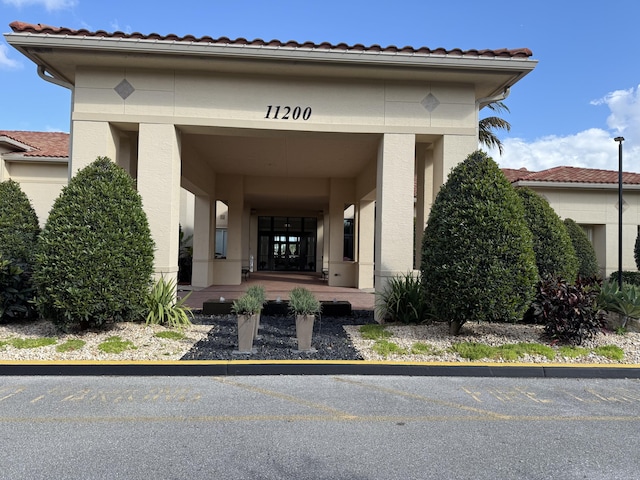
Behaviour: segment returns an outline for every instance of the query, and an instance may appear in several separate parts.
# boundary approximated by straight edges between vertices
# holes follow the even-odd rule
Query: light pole
[[[618,208],[619,212],[618,213],[618,284],[619,290],[622,290],[622,232],[623,190],[623,178],[622,155],[622,143],[625,139],[620,136],[613,139],[618,143],[619,169]]]

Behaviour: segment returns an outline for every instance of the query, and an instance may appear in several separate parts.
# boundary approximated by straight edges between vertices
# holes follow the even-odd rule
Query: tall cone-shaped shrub
[[[0,256],[17,264],[26,270],[31,270],[36,242],[40,229],[37,216],[27,196],[21,189],[19,184],[13,180],[9,180],[0,183]]]
[[[576,256],[578,260],[578,276],[582,278],[600,277],[600,271],[595,250],[586,233],[583,228],[572,219],[567,218],[562,222],[564,223],[575,250]]]
[[[523,202],[525,214],[525,219],[533,237],[533,245],[539,276],[542,279],[550,277],[560,277],[572,284],[577,279],[578,267],[578,262],[573,244],[565,226],[560,218],[545,199],[529,188],[519,188],[515,190]]]
[[[514,190],[495,162],[482,151],[476,151],[452,170],[447,181],[440,190],[432,207],[423,238],[421,272],[425,288],[425,299],[434,319],[449,322],[451,334],[456,334],[466,321],[512,321],[520,319],[533,298],[537,272],[530,231],[525,223],[523,206]]]
[[[122,321],[142,318],[144,312],[145,296],[149,290],[153,268],[154,246],[140,196],[135,189],[134,180],[122,169],[105,157],[101,157],[77,173],[55,202],[38,242],[34,279],[37,289],[37,303],[42,315],[62,325],[99,326],[110,320]]]
[[[21,189],[19,184],[13,180],[9,180],[0,183],[0,321],[4,321],[34,318],[36,313],[33,303],[32,275],[35,246],[40,229],[37,216],[27,196]]]

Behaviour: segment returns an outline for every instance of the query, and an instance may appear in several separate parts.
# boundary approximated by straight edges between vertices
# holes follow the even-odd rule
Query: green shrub
[[[161,324],[180,329],[185,326],[192,325],[189,316],[192,315],[191,309],[184,303],[192,293],[190,292],[183,298],[177,298],[176,285],[175,280],[167,281],[162,276],[150,290],[146,298],[146,305],[147,309],[146,324]]]
[[[525,219],[533,237],[533,244],[539,276],[542,279],[548,277],[562,277],[572,282],[577,278],[578,268],[578,262],[573,244],[566,228],[562,221],[544,198],[528,188],[518,188],[516,191],[523,203],[525,214]]]
[[[31,283],[31,276],[26,274],[20,266],[0,256],[0,321],[6,321],[32,318],[36,316],[33,300],[34,293],[34,289]]]
[[[512,321],[520,319],[533,298],[537,273],[530,231],[525,223],[523,206],[514,190],[495,162],[483,152],[477,151],[453,169],[447,181],[440,190],[432,207],[422,246],[421,277],[425,287],[425,299],[431,315],[438,320],[448,321],[451,333],[456,333],[467,320],[490,321]]]
[[[622,279],[623,283],[635,285],[640,287],[640,272],[636,271],[622,271]],[[618,282],[618,271],[614,271],[609,277],[609,282]]]
[[[595,250],[592,244],[589,240],[586,233],[583,228],[570,218],[566,218],[563,222],[564,223],[574,248],[578,262],[578,275],[585,278],[600,276],[600,271]]]
[[[0,183],[0,256],[17,264],[24,270],[28,272],[32,269],[33,259],[36,243],[40,230],[37,216],[28,198],[21,189],[19,184],[11,179]]]
[[[424,298],[424,287],[419,277],[417,279],[411,272],[404,275],[392,277],[381,293],[378,293],[376,297],[376,309],[379,317],[384,321],[394,322],[399,322],[407,324],[416,324],[423,323],[427,318],[428,310]]]
[[[640,231],[639,229],[636,239],[634,247],[634,257],[636,265],[636,266],[640,271]]]
[[[533,318],[539,323],[544,324],[545,335],[564,343],[579,345],[586,339],[591,339],[605,327],[604,313],[598,310],[596,301],[599,290],[595,282],[584,279],[578,279],[573,285],[559,278],[548,278],[538,283],[536,299],[532,303]]]
[[[32,279],[35,246],[40,230],[36,214],[28,198],[21,189],[18,183],[12,180],[0,182],[0,321],[35,318],[37,312],[33,303],[34,291]]]
[[[34,278],[37,291],[37,305],[43,315],[60,325],[99,326],[110,320],[123,321],[144,318],[146,295],[150,287],[154,256],[154,246],[140,196],[135,189],[135,182],[125,171],[105,157],[101,157],[77,173],[54,203],[45,227],[38,240]]]

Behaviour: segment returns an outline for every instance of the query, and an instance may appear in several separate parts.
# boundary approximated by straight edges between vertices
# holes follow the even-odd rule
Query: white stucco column
[[[180,194],[180,180],[181,168],[179,135],[173,125],[159,124],[139,124],[138,188],[149,223],[156,248],[155,255],[155,274],[157,279],[161,274],[168,280],[176,279],[178,270]]]
[[[243,177],[239,175],[222,175],[217,177],[216,190],[218,197],[225,202],[228,208],[227,215],[227,250],[225,259],[219,259],[214,262],[214,284],[221,285],[240,285],[242,280],[241,276],[244,243],[243,238],[243,220],[245,212],[244,205],[244,184]]]
[[[322,244],[322,270],[328,271],[329,267],[329,256],[330,234],[330,218],[329,214],[325,211],[322,216],[322,227],[323,225],[322,234],[323,241]]]
[[[421,252],[423,236],[433,200],[433,150],[427,150],[425,145],[419,144],[416,150],[416,195],[415,218],[415,255],[414,268],[419,270],[421,261]]]
[[[358,256],[357,287],[361,289],[374,287],[374,249],[375,227],[375,201],[361,200],[357,206],[358,210],[357,218],[358,240],[357,249],[358,247]]]
[[[333,286],[346,286],[351,287],[355,286],[355,261],[344,261],[344,219],[345,205],[352,203],[353,183],[350,179],[332,178],[330,182],[329,219],[330,226],[329,231],[329,270],[328,285]]]
[[[112,161],[116,162],[118,158],[119,139],[117,134],[113,129],[108,122],[90,121],[76,121],[72,122],[69,176],[72,177],[80,170],[96,160],[97,157],[109,157]]]
[[[477,136],[471,135],[444,135],[434,142],[433,151],[433,199],[437,194],[441,186],[445,183],[452,169],[467,158],[467,156],[478,149],[478,141]]]
[[[413,196],[415,153],[415,134],[385,134],[380,142],[377,163],[375,259],[375,287],[377,292],[382,292],[391,277],[408,273],[413,271],[413,248],[414,236],[413,221],[414,213]]]
[[[213,282],[213,261],[215,252],[216,202],[212,197],[204,195],[195,195],[194,208],[193,256],[192,286],[202,288],[210,286]]]

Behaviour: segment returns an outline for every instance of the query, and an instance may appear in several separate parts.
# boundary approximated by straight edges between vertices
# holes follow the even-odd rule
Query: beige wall
[[[12,179],[20,184],[21,189],[28,197],[36,213],[41,227],[45,224],[50,210],[55,200],[59,195],[63,187],[67,185],[68,179],[68,166],[66,162],[55,163],[30,161],[19,162],[15,161],[7,162],[0,160],[3,165],[4,174],[0,181]]]
[[[532,186],[531,188],[546,198],[550,205],[562,219],[570,218],[591,230],[591,239],[595,249],[602,274],[607,276],[618,269],[618,191],[616,185],[606,189],[586,188],[582,186],[567,188],[549,188]],[[634,258],[634,249],[640,223],[640,190],[625,189],[623,196],[623,228],[622,243],[623,249],[622,262],[623,270],[637,270]]]

